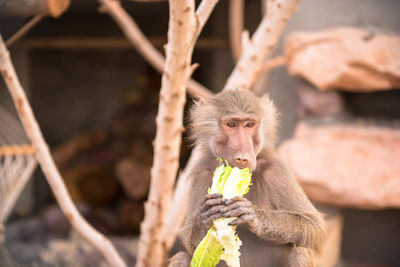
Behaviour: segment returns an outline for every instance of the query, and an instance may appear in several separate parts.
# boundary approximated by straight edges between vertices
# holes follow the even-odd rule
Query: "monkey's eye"
[[[247,127],[251,128],[255,126],[255,122],[251,121],[250,121],[246,123],[246,127]]]
[[[232,128],[235,127],[236,127],[236,123],[232,121],[228,122],[227,122],[226,126],[227,124],[227,126]]]

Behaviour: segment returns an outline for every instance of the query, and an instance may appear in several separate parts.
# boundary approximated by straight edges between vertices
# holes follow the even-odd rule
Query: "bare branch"
[[[285,56],[280,56],[278,57],[277,57],[267,60],[264,64],[260,72],[260,74],[266,72],[267,72],[277,67],[283,66],[287,64],[287,60]]]
[[[145,217],[142,223],[137,262],[138,267],[146,266],[157,267],[164,265],[171,242],[175,237],[171,235],[165,236],[167,215],[172,197],[173,187],[179,164],[178,160],[182,138],[184,105],[186,101],[186,85],[196,66],[190,64],[195,43],[204,23],[200,24],[195,11],[194,0],[169,0],[169,19],[168,42],[166,46],[166,60],[160,93],[160,99],[156,121],[157,129],[154,145],[154,159],[151,174],[151,185],[148,200],[145,205]],[[205,1],[212,4],[212,1]]]
[[[19,81],[9,55],[9,53],[0,35],[0,71],[4,79],[12,97],[22,123],[35,151],[37,159],[61,208],[73,227],[93,245],[99,249],[112,266],[126,266],[109,240],[97,231],[81,216],[70,197],[60,174],[49,151],[49,149],[44,139],[38,124],[35,118],[24,91]]]
[[[296,8],[299,0],[282,0],[268,1],[267,2],[267,9],[260,24],[250,40],[246,43],[242,43],[242,49],[240,58],[233,71],[225,84],[224,89],[242,88],[247,89],[251,89],[259,75],[266,58],[276,44],[286,23]]]
[[[241,50],[241,36],[244,26],[244,0],[231,0],[229,8],[229,29],[230,43],[232,55],[235,62],[239,59],[240,54]]]
[[[181,136],[183,120],[183,113],[185,101],[185,85],[192,72],[190,64],[198,24],[194,12],[194,0],[170,0],[170,12],[168,36],[168,43],[166,47],[166,63],[162,79],[158,112],[156,120],[157,130],[154,145],[154,159],[151,174],[151,185],[148,200],[145,205],[145,218],[141,226],[137,266],[163,266],[167,256],[167,252],[163,235],[163,229],[172,194],[173,186],[178,168],[179,151],[181,143]]]
[[[163,74],[165,62],[163,55],[156,49],[154,47],[145,36],[130,15],[124,10],[119,1],[115,0],[98,0],[101,4],[101,10],[107,12],[116,22],[120,27],[126,37],[138,51],[145,59],[151,65],[158,71]],[[197,82],[191,79],[188,83],[188,92],[195,97],[206,97],[212,95],[211,91],[206,88]]]
[[[197,38],[203,28],[211,13],[215,6],[219,0],[202,0],[198,7],[196,11],[196,15],[199,23],[197,35]]]
[[[23,36],[38,23],[43,19],[44,15],[43,14],[39,14],[35,16],[27,23],[9,38],[6,42],[7,47],[10,47],[12,44]]]

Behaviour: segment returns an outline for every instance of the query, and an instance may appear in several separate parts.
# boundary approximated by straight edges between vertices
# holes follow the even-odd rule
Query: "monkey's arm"
[[[182,242],[187,251],[192,254],[199,243],[211,226],[214,219],[221,217],[221,213],[219,211],[223,202],[222,197],[215,194],[207,195],[208,183],[205,183],[205,179],[210,177],[210,173],[207,172],[202,175],[197,175],[196,179],[193,182],[190,196],[188,213],[184,224],[179,235]]]
[[[254,233],[261,238],[269,240],[279,244],[291,244],[295,246],[310,248],[318,252],[320,252],[322,244],[325,238],[325,234],[324,225],[322,219],[319,215],[309,211],[284,210],[262,210],[255,206],[255,211],[257,219],[250,229]]]
[[[282,164],[278,162],[265,170],[263,182],[266,190],[264,194],[271,204],[272,208],[266,208],[259,205],[255,205],[246,199],[240,198],[230,201],[228,206],[235,207],[232,209],[228,208],[229,212],[227,217],[240,215],[236,222],[234,220],[233,225],[237,225],[243,223],[247,223],[251,231],[261,238],[280,244],[291,244],[295,246],[307,247],[319,252],[322,244],[325,238],[325,229],[322,217],[310,202],[294,178],[285,168]]]
[[[181,229],[179,236],[185,248],[190,255],[193,255],[193,253],[196,247],[203,237],[201,234],[208,230],[202,224],[200,220],[196,219],[196,218],[195,214],[188,214],[187,218],[182,228]]]

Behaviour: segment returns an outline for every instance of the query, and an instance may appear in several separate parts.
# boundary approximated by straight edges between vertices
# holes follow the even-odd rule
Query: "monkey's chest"
[[[242,242],[242,245],[240,249],[241,256],[240,257],[240,262],[242,267],[279,267],[286,266],[286,262],[290,248],[285,245],[277,245],[266,241],[259,238],[249,231],[246,226],[242,226],[237,228],[237,232]],[[217,266],[219,267],[226,266],[225,262],[221,261]]]

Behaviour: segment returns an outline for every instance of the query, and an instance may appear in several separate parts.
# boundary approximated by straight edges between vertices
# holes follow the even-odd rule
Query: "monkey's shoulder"
[[[254,176],[259,177],[258,179],[267,179],[272,176],[275,177],[289,178],[290,179],[292,178],[292,174],[283,161],[275,154],[270,154],[267,156],[262,156],[257,159],[257,166],[255,171],[254,172]]]
[[[194,198],[198,198],[200,197],[201,199],[207,194],[208,190],[208,188],[210,188],[212,183],[213,171],[208,169],[201,169],[197,172],[193,172],[189,178],[190,180],[191,178],[191,197]]]

